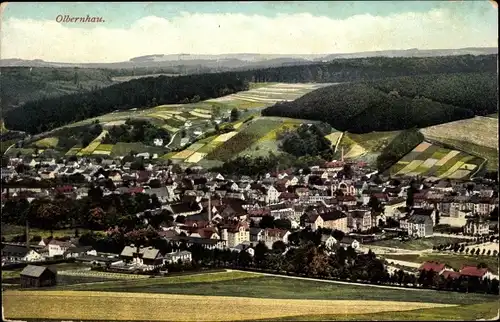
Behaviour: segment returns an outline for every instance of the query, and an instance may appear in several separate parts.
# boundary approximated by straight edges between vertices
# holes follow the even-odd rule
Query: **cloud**
[[[409,12],[387,16],[357,15],[341,20],[304,13],[296,14],[279,14],[274,17],[239,14],[182,13],[170,19],[153,16],[144,17],[134,22],[126,29],[111,28],[105,23],[95,23],[92,27],[82,23],[59,23],[55,21],[11,18],[2,23],[1,52],[3,58],[42,59],[48,61],[71,62],[109,62],[124,61],[137,56],[153,54],[175,54],[179,53],[202,54],[244,53],[281,54],[323,54],[411,48],[430,49],[497,46],[498,33],[497,28],[498,21],[470,21],[444,8],[422,13]]]

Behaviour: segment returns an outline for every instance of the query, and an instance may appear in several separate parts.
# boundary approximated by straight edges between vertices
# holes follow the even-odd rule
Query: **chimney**
[[[344,162],[344,148],[342,145],[341,152],[341,161]]]
[[[25,230],[26,238],[26,247],[29,253],[30,248],[29,241],[29,223],[27,219],[26,222],[26,232]]]
[[[209,192],[208,197],[208,214],[209,226],[211,223],[212,217],[211,200],[211,195]]]

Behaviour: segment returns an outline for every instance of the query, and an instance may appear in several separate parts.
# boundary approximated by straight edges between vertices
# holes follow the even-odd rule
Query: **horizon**
[[[234,55],[238,54],[291,55],[295,56],[341,54],[377,51],[418,49],[423,50],[476,48],[485,47],[498,48],[498,19],[496,9],[490,2],[486,1],[370,2],[353,1],[349,2],[253,2],[191,3],[185,2],[151,3],[16,3],[2,4],[2,28],[1,45],[2,59],[38,60],[74,64],[123,62],[135,57],[154,55]],[[56,22],[71,17],[95,17],[94,22]]]

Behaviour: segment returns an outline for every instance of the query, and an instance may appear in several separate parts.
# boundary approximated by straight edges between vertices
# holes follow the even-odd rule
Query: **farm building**
[[[56,284],[57,273],[55,269],[43,266],[27,265],[20,274],[21,284],[22,288],[52,286]]]

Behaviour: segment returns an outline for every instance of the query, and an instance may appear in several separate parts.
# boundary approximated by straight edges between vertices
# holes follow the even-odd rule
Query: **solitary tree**
[[[238,109],[237,108],[233,108],[231,111],[230,116],[231,122],[234,122],[238,120],[240,116],[240,113]]]

